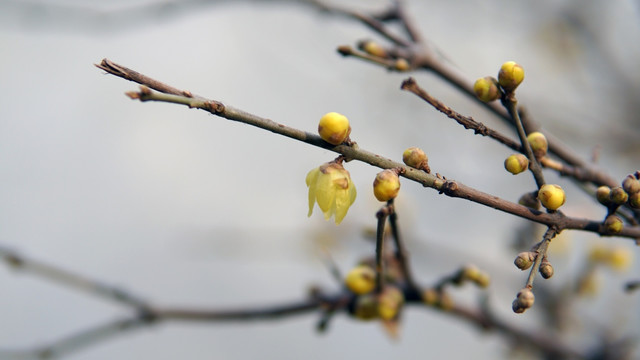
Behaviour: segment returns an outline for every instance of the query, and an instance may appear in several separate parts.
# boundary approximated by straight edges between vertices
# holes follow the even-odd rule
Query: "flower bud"
[[[424,170],[429,173],[430,171],[428,164],[428,158],[424,151],[417,147],[410,147],[403,152],[403,161],[406,165],[417,169]]]
[[[390,320],[397,316],[402,307],[404,300],[404,296],[402,292],[397,287],[391,286],[386,286],[382,292],[378,296],[378,315],[384,320]]]
[[[353,315],[357,318],[363,320],[370,320],[374,319],[378,317],[378,306],[376,298],[373,294],[367,294],[369,295],[358,296],[355,302],[353,310]]]
[[[508,61],[502,65],[498,75],[498,81],[500,85],[505,91],[510,92],[514,91],[518,86],[524,79],[524,69],[520,65],[513,61]]]
[[[474,84],[473,89],[475,93],[477,98],[484,102],[490,102],[499,99],[502,95],[500,90],[498,86],[498,81],[494,77],[489,76],[477,79]]]
[[[360,49],[369,54],[378,57],[383,57],[381,58],[387,57],[387,51],[379,44],[372,40],[365,40],[359,44]]]
[[[354,293],[360,295],[366,294],[372,291],[375,287],[376,281],[375,283],[376,274],[374,270],[370,267],[366,265],[359,265],[354,268],[346,274],[345,282],[346,286]]]
[[[522,252],[518,255],[514,261],[515,266],[519,269],[522,270],[526,270],[531,267],[535,259],[536,255],[534,252],[529,251],[527,252]]]
[[[623,189],[629,194],[634,194],[640,192],[640,181],[637,179],[632,175],[628,175],[624,180],[622,184]]]
[[[640,208],[640,192],[638,192],[630,195],[628,201],[629,205],[633,208],[638,209]]]
[[[400,72],[404,72],[410,70],[410,65],[408,61],[406,59],[402,58],[399,58],[395,61],[394,66],[395,70]]]
[[[351,131],[348,119],[344,115],[334,112],[330,112],[321,117],[318,127],[318,132],[322,139],[333,145],[338,145],[344,142],[348,137]]]
[[[628,198],[628,194],[626,193],[622,187],[615,187],[611,189],[610,198],[611,202],[612,202],[617,205],[621,205],[627,202]]]
[[[623,227],[623,223],[621,219],[617,216],[615,215],[611,215],[607,216],[604,222],[604,226],[607,232],[612,234],[616,234],[620,232],[621,231]]]
[[[386,169],[377,174],[373,184],[375,197],[380,201],[385,202],[391,200],[397,196],[400,188],[399,176],[394,170]]]
[[[550,210],[556,210],[564,204],[566,199],[565,192],[560,186],[552,184],[544,184],[538,192],[538,198],[541,202],[544,207]]]
[[[311,170],[307,175],[305,180],[306,184],[309,188],[308,196],[309,206],[308,216],[311,216],[314,206],[316,202],[324,214],[325,219],[328,219],[335,214],[335,223],[338,224],[343,220],[347,213],[350,206],[354,203],[357,193],[349,173],[341,163],[333,162],[329,162]]]
[[[527,140],[536,158],[542,158],[547,154],[548,150],[548,142],[545,135],[540,132],[533,132],[527,135]]]
[[[532,307],[535,301],[535,297],[532,291],[528,288],[524,288],[519,291],[515,300],[512,306],[514,312],[518,313],[522,313],[527,309]]]
[[[540,266],[539,271],[542,276],[544,279],[548,279],[552,277],[554,273],[554,270],[552,266],[549,262],[543,261]]]
[[[599,202],[603,205],[607,206],[611,203],[610,196],[611,192],[611,188],[607,186],[599,186],[596,192],[596,197],[598,201]]]
[[[489,286],[490,282],[490,276],[488,273],[484,272],[481,271],[473,280],[475,284],[482,288],[486,288]]]
[[[526,156],[522,154],[513,154],[508,157],[504,162],[504,166],[506,170],[514,175],[524,172],[528,169],[529,162]]]
[[[512,308],[513,312],[519,314],[524,313],[524,312],[526,309],[520,306],[520,304],[516,298],[512,303]]]

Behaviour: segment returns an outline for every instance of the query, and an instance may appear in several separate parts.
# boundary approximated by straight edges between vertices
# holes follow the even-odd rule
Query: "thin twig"
[[[407,284],[410,289],[417,289],[418,287],[415,282],[409,264],[409,257],[408,253],[400,236],[399,228],[397,220],[397,213],[395,210],[395,206],[393,206],[390,213],[389,218],[390,227],[396,250],[395,251],[395,256],[399,263]],[[394,199],[390,200],[391,205],[393,205]]]
[[[536,182],[537,187],[541,188],[545,183],[541,168],[537,159],[535,156],[527,139],[527,135],[525,131],[517,109],[517,100],[515,97],[514,93],[510,92],[503,98],[503,102],[508,111],[511,116],[521,142],[521,144],[525,154],[529,160],[529,168],[533,175]]]
[[[0,247],[0,258],[6,262],[11,268],[33,274],[59,284],[96,296],[129,306],[135,309],[145,309],[149,306],[145,301],[119,288],[100,283],[78,274],[29,258],[23,256],[14,251],[9,250],[8,248]]]
[[[522,146],[516,141],[506,136],[495,130],[488,127],[482,123],[478,122],[472,117],[463,115],[455,111],[431,95],[419,86],[414,79],[410,77],[402,82],[401,89],[408,91],[416,95],[450,118],[456,121],[466,129],[473,129],[475,134],[487,136],[512,149],[519,152],[523,151]]]
[[[64,356],[131,331],[161,322],[174,321],[205,322],[235,322],[279,320],[294,316],[298,316],[320,310],[329,311],[335,313],[347,311],[354,298],[353,293],[340,291],[334,294],[325,294],[319,293],[309,299],[272,306],[261,306],[232,309],[213,309],[175,308],[152,306],[140,310],[133,306],[135,314],[119,319],[111,320],[64,337],[47,345],[25,350],[12,350],[0,349],[0,357],[4,359],[47,359]],[[580,357],[577,352],[558,339],[544,336],[540,332],[524,330],[503,322],[479,309],[474,309],[457,304],[443,312],[459,318],[486,330],[497,330],[500,334],[531,346],[536,349],[566,357]],[[425,306],[420,296],[422,289],[405,289],[405,295],[407,303],[421,306]],[[71,278],[84,278],[86,282],[93,283],[88,289],[97,289],[100,282],[62,270],[53,265],[48,265],[48,269],[58,273],[65,273]],[[18,259],[24,264],[34,264],[39,262],[25,257],[4,256],[1,258],[11,265]],[[38,271],[29,274],[51,280],[45,273]],[[126,291],[113,287],[114,293],[127,293]],[[109,301],[120,302],[118,298],[106,297]],[[102,292],[90,292],[94,296],[103,296]],[[3,255],[16,253],[4,250]],[[128,298],[138,298],[129,293]],[[64,281],[57,284],[68,285]]]
[[[541,242],[537,246],[536,252],[537,254],[533,266],[532,266],[525,286],[530,289],[534,288],[533,287],[533,283],[534,279],[540,268],[542,261],[546,255],[548,247],[551,241],[559,232],[555,227],[549,227],[545,233]]]
[[[448,196],[461,198],[549,226],[554,226],[560,229],[573,229],[593,232],[606,236],[612,236],[606,230],[600,221],[596,221],[567,217],[559,212],[551,214],[538,211],[500,198],[469,187],[457,181],[447,180],[425,172],[388,159],[355,146],[343,145],[334,146],[326,142],[316,135],[275,122],[227,105],[215,100],[207,100],[196,96],[192,97],[159,93],[143,87],[140,92],[129,92],[128,96],[141,101],[158,101],[186,105],[192,108],[199,108],[220,117],[254,126],[294,139],[341,154],[350,159],[358,160],[383,169],[391,169],[396,168],[403,169],[399,175],[428,187],[435,189]],[[108,67],[99,67],[114,75],[122,77],[121,71],[126,71],[127,79],[143,84],[147,77],[135,77],[136,73],[118,64],[119,71],[111,72]],[[634,238],[640,238],[640,226],[626,226],[615,236]]]
[[[393,205],[392,199],[376,213],[377,222],[376,239],[376,250],[375,248],[376,256],[376,293],[380,293],[384,287],[384,264],[383,260],[385,231],[386,219],[392,211]]]

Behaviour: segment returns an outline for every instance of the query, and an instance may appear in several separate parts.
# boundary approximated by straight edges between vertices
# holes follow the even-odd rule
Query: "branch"
[[[403,170],[400,175],[406,178],[436,190],[448,196],[461,198],[487,206],[520,217],[549,226],[554,226],[558,229],[573,229],[593,232],[603,235],[611,235],[599,221],[567,217],[559,212],[548,214],[514,203],[469,187],[459,182],[440,177],[412,168],[370,152],[358,147],[345,144],[334,146],[322,140],[319,136],[254,115],[215,100],[208,100],[187,92],[190,96],[176,95],[175,91],[182,92],[172,87],[168,87],[172,92],[168,94],[155,92],[145,86],[157,86],[162,83],[140,74],[125,67],[104,59],[97,67],[119,77],[144,85],[139,92],[130,92],[126,94],[130,97],[142,101],[156,101],[186,105],[190,108],[198,108],[220,117],[258,127],[305,143],[341,154],[347,158],[357,160],[384,169],[398,168]],[[640,238],[640,226],[626,226],[616,236],[634,238]]]
[[[63,356],[83,349],[95,344],[140,328],[153,325],[162,321],[225,322],[238,322],[272,320],[280,320],[293,316],[298,316],[328,308],[335,312],[346,312],[356,298],[354,294],[341,290],[337,293],[329,294],[316,293],[311,299],[271,306],[263,306],[233,309],[201,309],[148,306],[142,309],[135,303],[125,302],[135,311],[133,315],[105,322],[62,338],[46,345],[24,350],[0,350],[0,357],[21,359],[26,358],[49,359]],[[434,308],[475,325],[484,330],[497,330],[500,334],[544,352],[564,357],[583,357],[580,353],[552,337],[520,329],[489,315],[484,311],[457,305],[444,309]],[[134,299],[139,297],[122,289],[105,285],[97,281],[75,274],[52,265],[46,265],[47,270],[76,279],[81,278],[89,286],[77,287],[73,282],[59,281],[41,271],[30,271],[31,274],[77,290],[88,290],[89,294],[104,298],[105,291],[97,289],[108,289],[107,293],[125,294],[124,297]],[[1,246],[1,259],[14,268],[17,259],[27,269],[41,268],[42,262],[22,256]],[[409,304],[427,307],[420,296],[422,290],[418,288],[404,288],[405,296]],[[121,302],[119,297],[106,296],[107,300]]]

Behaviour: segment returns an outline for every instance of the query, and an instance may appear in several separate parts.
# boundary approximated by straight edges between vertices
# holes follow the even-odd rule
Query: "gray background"
[[[324,15],[298,4],[263,2],[227,2],[139,12],[126,9],[151,2],[119,2],[51,1],[61,7],[42,8],[27,2],[0,1],[0,243],[30,256],[135,292],[157,304],[208,307],[258,306],[302,299],[311,283],[337,289],[322,261],[322,250],[327,248],[343,271],[374,248],[363,238],[363,229],[375,227],[376,202],[369,187],[378,169],[362,163],[347,164],[360,195],[341,226],[323,220],[319,209],[307,219],[305,175],[312,168],[335,157],[333,153],[180,106],[130,101],[122,94],[136,85],[104,74],[92,65],[105,57],[167,83],[306,131],[313,131],[321,114],[338,111],[350,117],[353,137],[361,147],[398,160],[407,146],[420,146],[428,153],[432,170],[511,201],[535,186],[530,176],[510,176],[501,166],[510,150],[463,129],[398,87],[407,74],[389,73],[370,64],[336,55],[335,47],[375,36],[358,23]],[[407,4],[422,32],[471,78],[496,74],[501,62],[517,59],[526,69],[526,80],[518,91],[519,99],[540,123],[588,158],[596,145],[601,147],[600,164],[619,180],[638,168],[640,69],[638,3],[631,1],[603,2],[591,1],[484,2],[414,1]],[[249,359],[257,357],[299,359],[410,357],[456,358],[472,354],[480,360],[508,354],[507,343],[499,336],[482,334],[476,328],[432,310],[413,307],[406,310],[400,341],[390,341],[376,323],[360,323],[339,315],[325,336],[314,333],[316,314],[281,321],[246,324],[168,323],[134,332],[74,354],[69,359],[143,358],[148,359]],[[493,275],[491,303],[497,313],[525,328],[539,322],[542,311],[535,308],[518,317],[510,312],[510,302],[527,277],[511,265],[517,251],[508,246],[525,222],[472,203],[437,195],[435,191],[404,181],[398,203],[400,220],[419,280],[426,285],[466,263],[473,262]],[[29,348],[128,313],[119,306],[0,267],[0,349]],[[632,275],[614,276],[605,272],[604,292],[599,298],[577,301],[574,310],[599,324],[615,324],[613,335],[639,335],[638,295],[624,296],[620,286]],[[563,247],[550,255],[557,274],[547,285],[560,287],[578,271],[588,246],[599,241],[593,234],[566,233]],[[431,74],[413,73],[420,85],[458,111],[503,131],[510,131],[480,107]],[[549,173],[548,178],[569,190],[565,214],[600,219],[606,212],[565,180]],[[473,288],[453,292],[459,301],[473,303],[478,294]],[[359,8],[375,8],[384,1],[344,1]],[[606,239],[608,243],[634,248],[628,239]],[[574,337],[586,343],[594,340],[576,330]]]

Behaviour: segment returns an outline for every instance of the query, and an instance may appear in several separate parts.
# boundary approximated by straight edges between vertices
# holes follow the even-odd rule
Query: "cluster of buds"
[[[534,251],[528,251],[526,252],[522,252],[518,255],[514,261],[514,265],[519,269],[524,271],[530,268],[534,263],[538,253]],[[548,260],[546,256],[544,256],[541,262],[540,266],[538,270],[544,279],[548,279],[552,277],[554,273],[553,267]]]
[[[640,171],[637,171],[633,174],[629,175],[622,181],[621,186],[618,186],[611,188],[607,186],[602,186],[597,189],[596,194],[597,200],[602,204],[608,207],[615,207],[623,205],[626,203],[631,207],[636,209],[640,209]]]
[[[596,197],[599,202],[608,208],[608,213],[603,222],[603,226],[605,231],[610,234],[617,234],[621,232],[624,226],[623,220],[618,216],[614,214],[616,209],[621,206],[626,204],[630,207],[636,209],[640,209],[640,170],[625,177],[620,186],[611,188],[608,186],[600,186],[596,192]]]
[[[532,291],[527,286],[519,291],[515,299],[512,304],[512,310],[516,313],[523,313],[528,309],[532,307],[535,301],[535,297]]]
[[[524,69],[520,65],[513,61],[508,61],[501,65],[498,75],[498,79],[491,76],[480,78],[475,82],[473,88],[474,92],[479,99],[484,102],[490,102],[501,98],[503,94],[512,92],[521,84],[524,79]]]
[[[350,310],[354,317],[363,320],[370,320],[379,319],[388,321],[399,318],[400,313],[404,304],[405,300],[403,292],[398,288],[392,285],[388,285],[379,293],[370,293],[357,296],[354,301]]]
[[[535,157],[539,160],[547,154],[548,150],[548,142],[545,135],[540,132],[532,132],[527,137],[527,141],[529,144]],[[524,154],[512,154],[505,160],[504,165],[506,170],[514,175],[520,174],[528,169],[529,165],[529,160]]]

